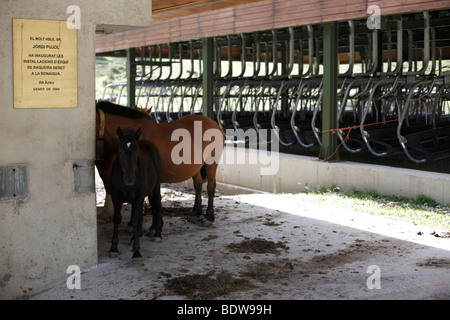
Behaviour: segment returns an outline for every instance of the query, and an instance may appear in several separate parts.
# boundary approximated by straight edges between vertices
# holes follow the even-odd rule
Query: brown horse
[[[213,120],[207,117],[199,115],[189,115],[172,122],[159,124],[153,121],[149,115],[143,112],[104,101],[100,101],[97,105],[96,122],[96,136],[103,139],[103,159],[95,161],[99,174],[103,181],[107,195],[105,205],[104,218],[110,221],[112,217],[112,207],[110,203],[110,175],[113,163],[118,150],[118,141],[116,133],[118,126],[127,127],[135,130],[142,128],[142,139],[150,141],[156,145],[160,152],[162,164],[162,173],[161,182],[176,183],[192,178],[196,195],[193,210],[189,217],[189,221],[208,225],[214,222],[214,213],[213,202],[215,191],[215,184],[216,172],[223,149],[224,143],[224,136],[218,124]],[[202,184],[207,179],[208,204],[205,219],[201,219],[202,212],[201,203]]]

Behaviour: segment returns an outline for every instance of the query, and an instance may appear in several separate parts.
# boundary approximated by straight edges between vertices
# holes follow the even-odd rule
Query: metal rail
[[[376,157],[402,152],[412,161],[421,163],[450,155],[450,139],[446,128],[450,127],[449,89],[450,75],[444,69],[442,46],[450,46],[450,39],[440,27],[445,13],[425,12],[421,14],[388,17],[380,30],[366,28],[365,20],[351,20],[339,23],[339,53],[348,53],[348,60],[339,72],[336,133],[342,147],[351,154],[367,150]],[[251,129],[257,131],[275,129],[277,141],[284,147],[314,148],[321,146],[322,86],[323,77],[321,61],[323,36],[320,24],[215,37],[214,103],[215,117],[223,131]],[[158,122],[172,121],[187,114],[200,113],[202,106],[202,56],[198,41],[191,40],[173,44],[155,45],[141,51],[142,74],[136,81],[136,104],[146,109],[153,107],[154,120]],[[106,85],[102,99],[114,99],[120,103],[126,83],[119,82]],[[260,141],[269,144],[275,141],[270,135]],[[144,66],[150,66],[149,72]]]

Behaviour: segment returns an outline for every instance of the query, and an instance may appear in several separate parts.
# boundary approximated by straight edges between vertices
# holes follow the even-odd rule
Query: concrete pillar
[[[0,2],[0,65],[4,66],[0,75],[0,175],[2,180],[0,186],[0,298],[12,298],[35,293],[57,281],[68,277],[67,268],[71,265],[76,265],[82,269],[97,265],[97,223],[94,181],[95,133],[95,37],[96,29],[107,31],[116,29],[123,25],[149,26],[151,22],[151,0],[126,1],[122,0],[4,0]],[[65,21],[77,12],[68,10],[70,6],[78,10],[79,15],[76,53],[78,85],[74,88],[77,104],[69,108],[14,108],[14,90],[13,61],[22,57],[13,54],[13,18]]]

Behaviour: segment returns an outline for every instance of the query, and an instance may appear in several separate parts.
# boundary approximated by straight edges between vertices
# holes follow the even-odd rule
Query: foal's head
[[[141,129],[139,128],[136,132],[130,129],[126,129],[122,130],[119,126],[117,130],[117,135],[119,139],[119,162],[122,169],[124,182],[126,185],[130,186],[134,184],[136,180],[138,172],[138,168],[137,164],[139,152],[139,148],[138,141],[141,134]]]

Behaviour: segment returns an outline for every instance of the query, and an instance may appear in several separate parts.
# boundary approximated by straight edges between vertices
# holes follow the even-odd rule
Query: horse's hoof
[[[145,235],[150,239],[148,240],[156,242],[160,242],[162,241],[162,237],[160,236],[155,236],[155,230],[151,230]]]
[[[188,216],[188,221],[191,223],[204,227],[208,227],[212,225],[213,223],[213,221],[208,220],[203,217],[193,216]]]
[[[112,258],[117,258],[118,256],[118,252],[111,252],[110,250],[109,255],[109,257]]]
[[[208,227],[212,226],[213,223],[214,222],[206,219],[203,219],[200,224],[203,227]]]
[[[197,224],[199,223],[200,219],[198,216],[188,216],[188,222],[192,223]]]
[[[138,261],[142,260],[143,257],[142,256],[140,253],[141,252],[135,252],[132,257],[132,261],[134,262],[138,262]]]

